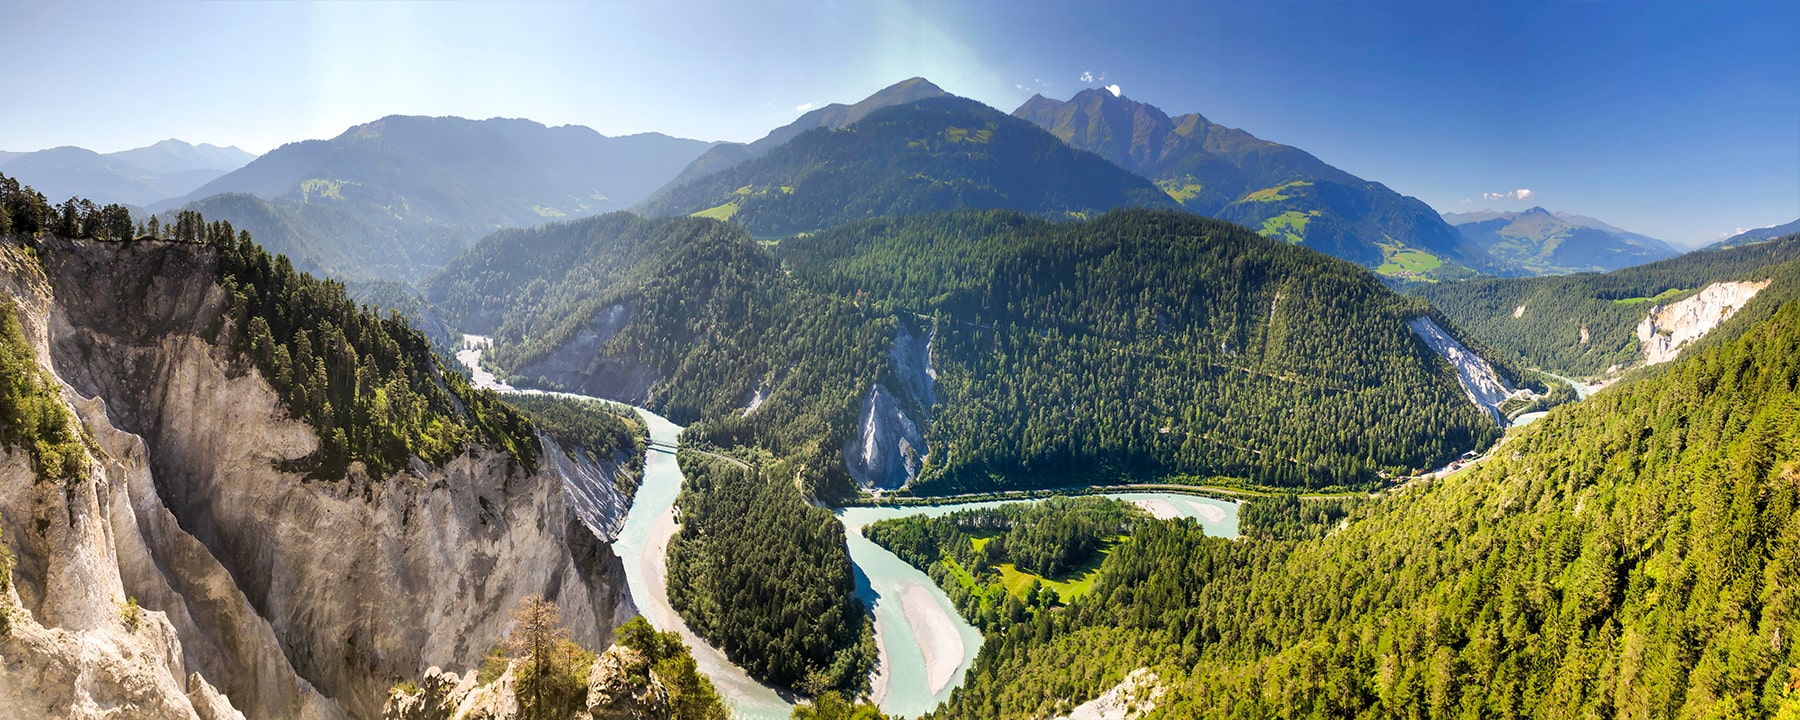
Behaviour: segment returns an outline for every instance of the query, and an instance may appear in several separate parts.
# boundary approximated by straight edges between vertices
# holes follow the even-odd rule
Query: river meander
[[[940,516],[960,510],[1031,500],[971,502],[932,506],[842,508],[834,511],[845,527],[850,557],[856,568],[858,594],[872,609],[881,661],[872,682],[872,695],[885,713],[913,718],[936,707],[958,686],[981,646],[981,634],[957,613],[948,597],[927,575],[861,536],[862,526],[884,519],[916,515]],[[717,650],[695,636],[669,604],[666,591],[666,548],[677,528],[673,506],[684,480],[674,454],[653,448],[647,452],[644,475],[613,548],[625,567],[630,595],[639,612],[660,629],[678,631],[692,649],[699,669],[708,676],[731,705],[737,718],[771,720],[790,716],[793,699],[757,682]],[[1157,517],[1191,517],[1214,536],[1237,537],[1237,503],[1174,493],[1120,492],[1105,495],[1140,504]],[[655,443],[674,447],[683,428],[652,412],[638,408]],[[460,352],[457,358],[473,370],[477,386],[504,392],[536,392],[510,388],[479,367],[479,349]],[[485,339],[467,335],[479,345]]]

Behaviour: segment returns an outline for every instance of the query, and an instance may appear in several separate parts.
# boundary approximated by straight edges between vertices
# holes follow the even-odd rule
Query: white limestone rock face
[[[903,321],[899,326],[890,355],[894,373],[904,386],[906,393],[921,410],[929,411],[937,402],[935,392],[936,370],[932,363],[932,344],[935,338],[935,332],[927,332],[923,340],[914,336]]]
[[[1074,708],[1068,715],[1062,716],[1057,720],[1133,720],[1144,717],[1154,710],[1157,702],[1165,691],[1157,674],[1147,668],[1140,668],[1131,672],[1117,685],[1096,698]]]
[[[619,490],[618,473],[629,472],[625,467],[628,457],[597,459],[585,449],[563,447],[546,434],[539,432],[539,439],[544,448],[545,462],[553,464],[555,472],[562,477],[566,500],[585,526],[598,538],[609,543],[616,538],[623,527],[632,499]]]
[[[904,487],[921,470],[927,450],[922,431],[885,387],[878,384],[872,385],[861,404],[856,434],[846,442],[844,453],[850,475],[865,489],[888,490]]]
[[[1769,284],[1768,280],[1757,282],[1718,282],[1708,285],[1695,295],[1669,305],[1654,307],[1636,329],[1646,365],[1654,365],[1674,360],[1684,348],[1726,321]]]
[[[124,608],[135,591],[120,571],[120,559],[134,552],[132,528],[117,524],[122,497],[129,489],[115,468],[130,466],[131,457],[115,457],[102,445],[83,454],[84,477],[58,481],[38,477],[28,451],[0,445],[0,525],[16,562],[10,585],[0,592],[0,612],[6,615],[7,632],[0,634],[0,718],[68,718],[237,719],[244,717],[206,679],[190,673],[178,631],[164,613],[144,609],[128,614]],[[46,283],[22,263],[16,247],[0,245],[0,289],[14,301],[21,325],[42,366],[48,362],[46,320],[51,304]]]
[[[1408,321],[1409,328],[1433,350],[1450,362],[1457,372],[1459,383],[1472,403],[1503,425],[1507,420],[1499,408],[1514,396],[1527,397],[1533,395],[1529,389],[1517,389],[1497,374],[1492,365],[1444,331],[1430,317],[1421,317]]]
[[[542,594],[558,603],[575,640],[594,646],[633,613],[619,561],[601,539],[619,503],[596,494],[612,484],[605,462],[575,469],[594,492],[580,500],[557,463],[547,459],[529,473],[502,451],[475,447],[437,469],[415,462],[411,470],[377,480],[356,466],[341,480],[321,481],[281,470],[281,461],[308,456],[318,444],[312,428],[288,418],[275,393],[256,371],[207,341],[224,305],[205,251],[149,241],[126,246],[71,241],[47,249],[48,283],[0,262],[0,289],[19,299],[28,333],[97,443],[89,480],[64,487],[36,479],[24,454],[0,451],[0,525],[18,560],[12,604],[16,632],[0,640],[0,711],[28,707],[27,717],[85,717],[111,707],[114,717],[379,718],[390,685],[434,666],[473,667],[509,623],[509,612],[523,595]],[[146,610],[137,629],[124,627],[119,607],[130,596]]]

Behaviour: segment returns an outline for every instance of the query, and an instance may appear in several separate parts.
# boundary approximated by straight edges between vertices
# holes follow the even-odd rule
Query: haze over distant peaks
[[[101,204],[116,203],[141,206],[184,194],[215,178],[243,166],[257,156],[235,147],[220,147],[209,144],[193,145],[177,139],[168,139],[146,147],[104,154],[83,148],[66,146],[31,152],[0,152],[0,171],[33,186],[53,201],[79,196]]]
[[[1556,273],[1612,270],[1676,256],[1679,252],[1661,240],[1617,228],[1591,217],[1533,207],[1521,212],[1479,211],[1468,213],[1448,213],[1443,216],[1472,242],[1498,257],[1537,273]]]
[[[1706,246],[1700,249],[1707,250],[1714,250],[1765,242],[1795,233],[1800,233],[1800,219],[1788,223],[1748,230],[1721,241]]]
[[[1467,243],[1425,203],[1342,171],[1297,148],[1262,140],[1245,131],[1212,123],[1196,112],[1171,118],[1160,109],[1101,88],[1089,88],[1064,102],[1036,95],[1012,113],[1034,123],[1073,146],[1093,152],[1150,179],[1188,210],[1250,226],[1266,236],[1293,242],[1400,277],[1456,277],[1471,269],[1493,272],[1508,269],[1479,248]]]
[[[206,143],[195,145],[176,139],[167,139],[146,147],[112,153],[107,156],[124,161],[153,172],[166,173],[200,170],[213,170],[228,172],[242,167],[255,159],[257,155],[233,146],[222,147]]]
[[[179,199],[151,209],[162,210],[193,202],[210,216],[248,225],[271,250],[293,254],[298,265],[353,279],[415,279],[446,262],[474,240],[501,227],[530,225],[622,209],[643,199],[708,147],[708,143],[652,133],[610,138],[584,126],[549,127],[529,120],[496,118],[485,120],[395,115],[353,127],[331,139],[289,143]],[[288,245],[285,237],[308,246]]]

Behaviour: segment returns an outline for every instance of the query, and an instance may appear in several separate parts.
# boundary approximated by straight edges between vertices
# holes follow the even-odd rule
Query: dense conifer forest
[[[458,327],[495,334],[494,365],[523,382],[606,395],[605,382],[567,387],[541,371],[570,364],[560,355],[586,334],[602,336],[589,357],[645,369],[654,390],[638,398],[677,422],[692,424],[691,438],[721,447],[750,446],[805,461],[802,485],[826,498],[850,492],[841,443],[853,433],[860,400],[876,382],[907,398],[932,450],[914,490],[927,493],[1174,476],[1300,487],[1373,486],[1380,476],[1430,467],[1491,440],[1498,429],[1466,401],[1449,367],[1411,335],[1404,321],[1433,312],[1424,302],[1394,294],[1357,268],[1217,222],[1174,213],[1123,211],[1083,223],[1049,223],[1010,212],[964,212],[878,221],[783,240],[772,253],[730,225],[702,219],[644,220],[622,214],[495,235],[433,280],[427,294]],[[892,361],[892,346],[901,329],[931,339],[937,402],[909,397]]]
[[[856,596],[852,565],[844,549],[844,529],[829,510],[804,504],[794,490],[789,470],[747,468],[719,458],[684,450],[679,458],[687,481],[677,504],[682,529],[670,542],[668,561],[669,601],[697,633],[711,641],[754,677],[813,695],[835,690],[855,695],[865,688],[876,655],[871,617]]]
[[[1045,613],[989,637],[966,684],[934,718],[1039,717],[1100,693],[1136,667],[1153,667],[1169,689],[1151,717],[1766,717],[1800,712],[1797,590],[1800,578],[1800,306],[1789,305],[1740,336],[1565,409],[1524,430],[1478,467],[1353,510],[1348,525],[1324,538],[1221,540],[1184,521],[1145,522],[1106,559],[1094,590],[1063,612]]]
[[[1018,503],[961,511],[940,517],[910,516],[876,522],[862,529],[864,536],[925,572],[941,586],[961,614],[984,632],[1002,632],[1009,626],[1068,599],[1042,581],[1074,581],[1108,549],[1128,536],[1148,515],[1131,503],[1100,497],[1054,497],[1037,504]],[[1009,575],[1034,575],[1021,593],[1008,586]]]
[[[927,493],[1171,476],[1240,478],[1262,486],[1373,486],[1379,473],[1398,474],[1430,466],[1490,441],[1498,430],[1465,399],[1449,368],[1407,330],[1405,320],[1433,314],[1428,304],[1393,294],[1356,266],[1268,240],[1234,225],[1173,212],[1118,211],[1084,223],[1051,223],[1004,212],[964,212],[857,224],[782,241],[778,253],[795,278],[814,289],[908,319],[932,332],[938,399],[926,437],[934,451],[915,489]]]

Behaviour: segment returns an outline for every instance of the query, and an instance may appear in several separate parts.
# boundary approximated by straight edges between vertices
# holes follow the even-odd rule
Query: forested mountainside
[[[649,404],[716,446],[754,446],[804,461],[807,487],[829,496],[848,492],[852,480],[888,489],[909,481],[923,493],[1171,476],[1294,486],[1371,485],[1378,474],[1433,466],[1494,437],[1498,429],[1467,401],[1451,369],[1408,331],[1406,320],[1431,314],[1428,306],[1389,291],[1355,267],[1264,239],[1230,225],[1186,215],[1129,210],[1084,223],[1049,223],[1012,213],[971,211],[898,220],[877,220],[783,241],[773,254],[730,225],[698,219],[642,220],[625,214],[496,234],[429,282],[427,295],[457,327],[495,336],[494,364],[523,381]]]
[[[1740,336],[1550,415],[1506,441],[1501,451],[1472,470],[1407,489],[1357,511],[1346,525],[1322,538],[1295,541],[1211,539],[1190,521],[1145,522],[1103,562],[1094,589],[1063,611],[1040,613],[988,637],[965,685],[932,718],[1045,717],[1100,694],[1138,668],[1150,668],[1161,691],[1148,718],[1307,717],[1791,717],[1800,710],[1797,592],[1800,582],[1800,305],[1790,303]]]
[[[927,406],[924,440],[932,450],[916,483],[924,493],[1164,475],[1223,476],[1282,486],[1368,485],[1379,472],[1400,473],[1428,466],[1492,439],[1496,429],[1465,399],[1448,367],[1409,331],[1405,321],[1432,313],[1428,306],[1394,294],[1352,265],[1263,238],[1234,225],[1178,213],[1122,210],[1085,223],[1051,223],[1007,213],[963,213],[866,222],[783,241],[777,252],[801,284],[911,319],[930,337],[937,403]]]
[[[1696,251],[1670,259],[1606,273],[1511,279],[1479,279],[1456,283],[1412,285],[1408,289],[1424,297],[1460,328],[1521,366],[1537,368],[1572,377],[1589,377],[1641,363],[1646,357],[1639,329],[1654,311],[1694,297],[1715,283],[1773,281],[1742,307],[1770,309],[1800,294],[1800,266],[1783,266],[1800,259],[1800,235],[1723,250]]]
[[[351,280],[384,279],[416,281],[448,261],[475,240],[498,229],[624,209],[642,200],[705,150],[707,143],[649,134],[610,138],[581,126],[548,127],[526,120],[393,116],[353,127],[335,138],[287,144],[177,200],[151,207],[156,211],[186,207],[249,229],[278,253],[290,254],[301,268]]]
[[[1439,279],[1469,276],[1470,269],[1490,273],[1510,271],[1509,266],[1468,241],[1423,202],[1346,173],[1297,148],[1262,140],[1242,130],[1216,125],[1195,112],[1171,118],[1156,107],[1126,98],[1104,89],[1090,88],[1063,102],[1035,95],[1012,114],[1036,124],[1074,147],[1091,151],[1154,182],[1189,211],[1242,224],[1270,237],[1302,245],[1394,277]]]
[[[621,563],[604,548],[629,502],[614,480],[632,469],[633,444],[592,447],[591,462],[566,470],[553,436],[576,437],[581,427],[540,437],[522,415],[442,367],[424,337],[393,316],[380,317],[349,302],[342,285],[298,273],[228,225],[185,212],[153,236],[141,235],[114,210],[76,202],[54,209],[36,192],[0,177],[0,306],[0,358],[7,381],[0,390],[0,534],[14,563],[0,600],[6,622],[0,654],[28,669],[0,680],[0,705],[65,718],[104,704],[132,717],[376,717],[392,684],[432,666],[474,668],[485,651],[465,638],[500,636],[516,599],[534,593],[554,599],[574,640],[593,645],[632,613]],[[572,504],[573,484],[592,502]],[[588,435],[617,444],[617,432]]]
[[[834,103],[806,112],[792,123],[772,130],[762,138],[748,144],[728,142],[715,143],[652,196],[659,197],[688,182],[717,173],[744,161],[761,157],[807,131],[817,128],[836,130],[860,120],[875,110],[914,102],[928,98],[948,96],[941,88],[923,78],[915,77],[889,86],[851,105]]]
[[[909,215],[964,208],[1007,209],[1037,215],[1064,217],[1094,214],[1121,207],[1174,207],[1174,203],[1150,183],[1090,153],[1074,149],[1036,127],[974,101],[944,95],[880,109],[838,130],[818,129],[803,133],[766,154],[662,193],[638,209],[649,215],[701,215],[738,223],[760,238],[813,231],[871,217]]]
[[[1444,215],[1445,219],[1469,240],[1500,259],[1539,274],[1592,271],[1603,272],[1676,256],[1681,254],[1661,240],[1615,228],[1592,218],[1535,207],[1521,212],[1484,212]]]

